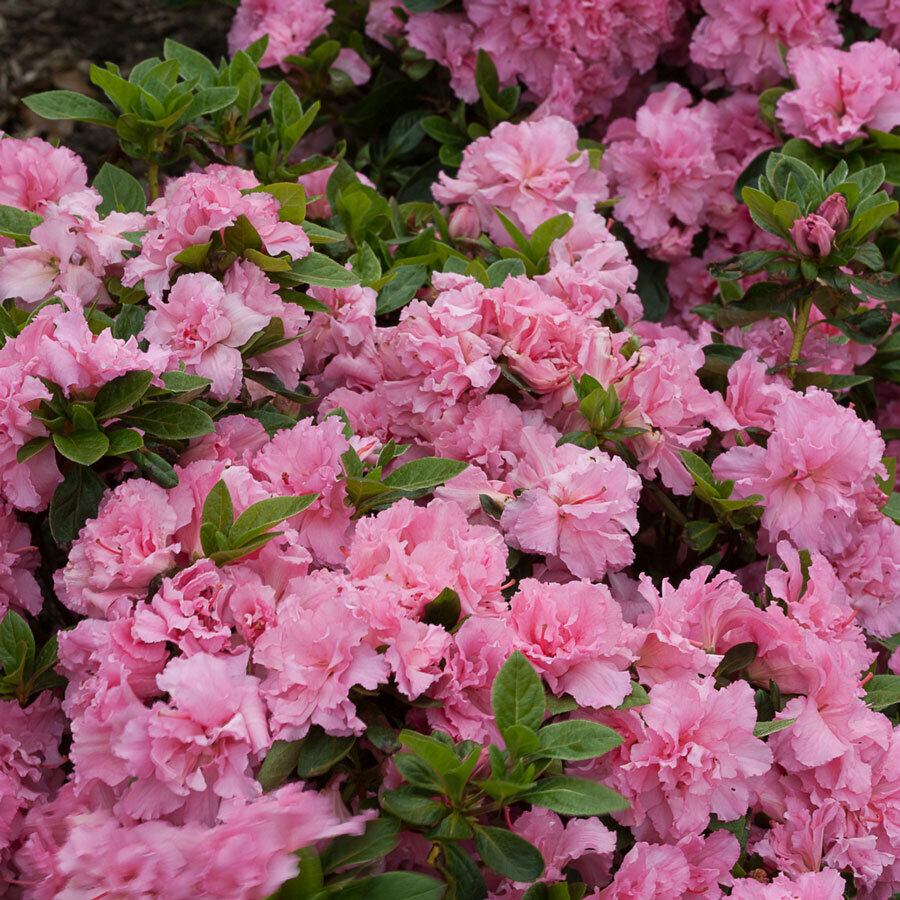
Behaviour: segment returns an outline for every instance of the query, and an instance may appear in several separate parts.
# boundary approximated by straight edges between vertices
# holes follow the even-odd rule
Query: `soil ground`
[[[125,72],[145,57],[161,56],[164,38],[169,37],[203,52],[217,63],[226,50],[226,35],[234,10],[223,2],[210,2],[178,7],[170,0],[0,0],[0,130],[17,137],[40,136],[49,139],[58,138],[84,158],[90,171],[96,171],[100,159],[114,143],[112,132],[101,127],[65,122],[49,122],[34,115],[21,103],[21,98],[47,89],[69,89],[97,95],[88,81],[90,63],[116,62]]]

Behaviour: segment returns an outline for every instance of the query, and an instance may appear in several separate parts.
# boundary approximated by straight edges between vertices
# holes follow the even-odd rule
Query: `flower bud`
[[[448,227],[450,236],[455,239],[464,238],[477,239],[482,232],[479,215],[475,208],[469,204],[462,204],[455,209],[449,218]]]
[[[827,256],[831,249],[835,231],[826,219],[816,214],[810,214],[802,218],[795,220],[789,232],[790,236],[798,250],[802,255],[811,257],[816,256],[822,257]]]
[[[827,221],[837,234],[846,230],[850,222],[846,199],[842,193],[833,193],[822,202],[816,213]]]

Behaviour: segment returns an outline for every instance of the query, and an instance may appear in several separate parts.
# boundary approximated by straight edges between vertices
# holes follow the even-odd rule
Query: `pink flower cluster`
[[[421,13],[411,16],[405,26],[394,16],[389,0],[374,0],[367,21],[369,35],[385,43],[389,36],[402,33],[410,45],[449,69],[453,88],[468,103],[478,98],[474,75],[477,52],[484,49],[495,60],[502,84],[521,81],[545,113],[561,115],[576,122],[609,113],[613,101],[627,91],[630,80],[651,70],[659,57],[681,37],[685,11],[682,0],[642,0],[637,4],[621,0],[599,5],[573,0],[549,3],[538,0],[465,0],[462,12]]]
[[[820,375],[852,375],[876,347],[851,343],[819,309],[811,311],[803,345],[804,387],[794,380],[793,330],[784,318],[719,329],[690,310],[717,290],[705,263],[772,245],[733,194],[737,175],[785,134],[825,145],[900,126],[900,21],[889,4],[855,0],[852,11],[886,32],[842,50],[837,9],[821,0],[610,0],[476,0],[398,18],[393,1],[373,0],[367,33],[388,48],[417,51],[447,67],[454,91],[474,101],[477,51],[492,54],[502,87],[521,82],[536,109],[467,144],[456,174],[441,172],[431,192],[448,214],[441,241],[400,213],[377,239],[333,241],[331,256],[359,272],[365,247],[386,263],[413,241],[431,239],[427,281],[401,309],[381,314],[378,277],[351,287],[282,288],[277,270],[308,257],[323,225],[296,225],[248,169],[215,164],[169,179],[145,213],[108,213],[76,155],[37,139],[0,139],[0,204],[40,217],[28,237],[0,239],[0,298],[9,321],[0,348],[0,612],[26,616],[40,635],[59,624],[57,673],[67,682],[29,700],[0,699],[0,889],[14,900],[129,898],[264,900],[308,863],[297,851],[363,832],[381,796],[344,771],[265,791],[264,760],[283,744],[325,736],[356,741],[352,763],[392,791],[404,775],[390,748],[401,726],[458,741],[510,745],[491,708],[494,678],[515,652],[538,672],[556,721],[587,720],[616,730],[623,742],[605,755],[555,762],[554,775],[588,778],[621,794],[629,805],[604,817],[564,816],[525,801],[483,815],[539,848],[547,885],[581,879],[591,900],[839,900],[889,900],[900,887],[900,725],[870,702],[869,680],[900,668],[900,526],[886,512],[896,445],[881,432],[900,423],[897,392],[886,391],[877,424]],[[111,380],[144,371],[155,399],[172,373],[199,377],[194,408],[215,418],[213,433],[152,443],[175,477],[154,482],[127,452],[90,463],[106,490],[73,542],[54,542],[54,492],[78,463],[62,451]],[[288,71],[337,14],[320,0],[243,0],[229,36],[232,53],[268,34],[264,65]],[[203,504],[224,484],[236,515],[304,495],[310,504],[271,526],[272,539],[229,560],[212,549]],[[821,261],[850,223],[846,199],[835,193],[789,231],[805,266]],[[539,258],[495,276],[480,261],[512,261],[516,245],[498,212],[530,239],[549,218],[561,225]],[[436,457],[466,466],[437,486],[390,491],[400,466]],[[381,868],[433,872],[426,828],[407,830]],[[307,218],[344,227],[326,192],[335,161],[296,179],[313,198]],[[636,260],[667,266],[672,308],[656,317]],[[263,244],[255,256],[217,252],[248,221]],[[530,884],[490,873],[488,900],[522,900]],[[793,78],[764,125],[754,92]],[[604,149],[583,150],[576,124],[591,121]],[[668,66],[682,66],[682,82],[659,82]],[[215,248],[201,267],[188,261],[205,244]],[[119,338],[124,309],[140,320]],[[721,346],[738,360],[716,369]],[[495,750],[472,761],[486,774]]]

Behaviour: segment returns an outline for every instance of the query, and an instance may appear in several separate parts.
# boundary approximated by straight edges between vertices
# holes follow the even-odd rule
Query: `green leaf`
[[[105,482],[91,469],[81,465],[72,465],[65,474],[63,482],[57,487],[51,500],[49,514],[50,529],[55,540],[60,543],[66,543],[75,539],[87,519],[95,517],[100,502],[106,489]]]
[[[180,124],[186,124],[194,120],[221,110],[231,106],[239,98],[239,88],[229,86],[219,86],[206,88],[197,92],[178,120]]]
[[[471,855],[455,841],[439,841],[435,846],[440,849],[433,863],[447,881],[448,888],[444,900],[484,900],[488,894],[482,873]]]
[[[530,243],[532,251],[532,259],[536,262],[543,258],[548,252],[553,241],[566,235],[572,228],[573,220],[571,215],[563,213],[544,222],[536,228],[532,235]]]
[[[475,845],[481,859],[489,868],[505,877],[517,882],[534,882],[543,875],[545,866],[543,858],[539,850],[525,839],[514,833],[505,829],[485,826],[475,826]]]
[[[132,175],[120,168],[109,163],[104,163],[93,183],[93,187],[100,192],[103,199],[97,210],[102,218],[112,212],[136,212],[145,213],[147,205],[147,199],[144,190],[139,182]]]
[[[632,680],[632,689],[629,695],[617,709],[627,709],[641,706],[649,704],[649,695],[643,686],[636,681]]]
[[[441,794],[444,789],[439,777],[432,767],[422,759],[410,753],[400,753],[393,757],[394,764],[403,778],[411,784],[435,794]]]
[[[21,101],[36,114],[46,119],[83,121],[115,128],[116,116],[104,105],[82,94],[65,90],[54,90],[36,94],[25,98]]]
[[[892,519],[895,523],[900,524],[900,493],[894,492],[891,495],[885,505],[881,509],[882,513]]]
[[[137,409],[121,417],[125,424],[139,429],[155,437],[165,440],[176,440],[187,439],[214,432],[214,424],[209,415],[193,406],[169,401],[161,401],[144,404]]]
[[[494,211],[500,220],[505,229],[512,239],[520,252],[530,260],[531,246],[529,241],[514,223],[495,206]],[[478,52],[483,54],[483,51]]]
[[[257,780],[265,791],[270,791],[277,788],[293,774],[296,769],[299,758],[301,745],[301,741],[291,741],[275,740],[268,752],[257,775]]]
[[[215,529],[228,536],[234,522],[234,511],[233,504],[229,490],[224,480],[219,480],[210,490],[204,502],[201,521],[203,525],[210,525]]]
[[[405,786],[395,790],[383,791],[379,799],[383,808],[400,819],[417,826],[428,827],[435,825],[443,819],[448,813],[449,809],[441,803],[424,795],[414,788]]]
[[[564,815],[581,816],[599,816],[628,808],[628,801],[615,791],[593,780],[564,776],[556,776],[546,779],[525,793],[521,799],[534,805],[542,807]]]
[[[345,288],[360,284],[359,278],[353,273],[329,257],[313,251],[301,260],[292,262],[291,267],[291,272],[298,282],[332,288]]]
[[[545,710],[544,690],[540,678],[526,657],[519,651],[514,651],[500,669],[492,686],[491,696],[493,709],[497,724],[501,732],[514,725],[522,725],[537,730],[541,726]]]
[[[755,660],[758,653],[758,645],[753,642],[743,642],[733,646],[725,653],[714,674],[718,677],[736,673],[747,667]]]
[[[382,481],[385,486],[395,489],[408,492],[431,489],[440,485],[454,477],[467,468],[468,464],[460,461],[433,457],[424,457],[402,465],[386,476]]]
[[[507,278],[520,276],[526,274],[525,263],[520,259],[513,258],[509,259],[502,259],[490,265],[487,269],[488,277],[491,287],[501,287]]]
[[[428,270],[425,265],[406,265],[400,264],[387,273],[397,272],[392,279],[380,290],[376,308],[376,315],[382,315],[394,311],[403,307],[414,297],[416,292],[425,284],[428,278]]]
[[[106,455],[124,455],[140,449],[144,445],[142,436],[138,431],[130,429],[116,429],[105,432],[110,444]]]
[[[400,732],[398,739],[401,744],[417,756],[426,761],[440,774],[450,771],[458,767],[459,760],[451,747],[435,737],[421,734],[415,731],[405,729]]]
[[[43,221],[42,217],[34,213],[17,209],[17,208],[0,204],[0,235],[19,241],[30,241],[30,234],[33,228]]]
[[[502,735],[506,749],[515,758],[519,758],[536,753],[540,745],[539,739],[534,730],[522,725],[513,725],[503,731]]]
[[[612,729],[595,722],[579,719],[573,719],[551,724],[540,729],[538,736],[540,743],[539,755],[553,759],[578,760],[590,759],[603,755],[623,742],[622,737]]]
[[[135,406],[147,391],[153,378],[153,374],[149,371],[135,370],[119,376],[104,384],[98,391],[95,399],[94,416],[99,421],[117,416]]]
[[[176,371],[163,373],[160,377],[166,389],[173,393],[189,393],[195,391],[203,391],[212,383],[210,379],[184,372],[177,372]]]
[[[686,535],[692,547],[700,553],[704,553],[712,547],[719,533],[719,526],[716,522],[712,522],[703,520],[694,520],[686,523],[685,528]]]
[[[260,251],[264,248],[262,240],[257,230],[246,215],[242,214],[237,217],[234,224],[226,228],[223,234],[225,249],[242,256],[249,249]]]
[[[443,883],[431,877],[412,872],[392,871],[347,883],[329,895],[332,900],[441,900],[446,887]]]
[[[747,207],[754,222],[760,227],[767,231],[780,237],[787,237],[787,232],[774,214],[775,201],[766,194],[752,187],[744,186],[741,192],[741,198]]]
[[[754,736],[758,738],[762,738],[782,730],[793,724],[797,720],[796,717],[787,719],[759,722],[755,725],[753,731]]]
[[[178,72],[180,77],[186,80],[197,80],[201,87],[208,87],[214,85],[218,78],[218,71],[213,63],[201,53],[175,41],[167,38],[164,43],[164,56],[166,60],[174,59],[178,60]]]
[[[68,435],[57,433],[52,434],[53,443],[59,453],[66,458],[85,466],[89,466],[104,456],[109,448],[109,439],[104,433],[98,430],[92,431],[74,431]]]
[[[306,737],[302,739],[297,765],[297,773],[300,778],[309,778],[324,774],[347,755],[355,742],[355,737],[337,737],[327,734],[318,726],[313,726]]]
[[[193,270],[201,270],[212,246],[212,241],[201,244],[197,244],[189,246],[174,256],[173,261]]]
[[[900,208],[897,201],[891,200],[876,205],[862,212],[858,212],[852,221],[850,229],[838,238],[838,242],[842,245],[846,243],[851,245],[863,242],[868,235],[877,228],[888,218],[896,214]]]
[[[143,328],[146,311],[140,307],[132,305],[127,305],[117,314],[111,330],[112,336],[121,340],[127,340],[133,336],[138,336]]]
[[[875,675],[867,684],[865,688],[866,693],[865,702],[871,709],[879,711],[900,702],[900,675]]]
[[[29,626],[19,614],[9,609],[0,624],[0,663],[7,675],[11,675],[21,667],[23,672],[27,675],[32,671],[35,657],[35,641]]]
[[[18,450],[16,454],[16,462],[23,463],[40,452],[52,442],[50,437],[40,437],[31,439]]]
[[[178,485],[178,476],[171,464],[154,452],[143,449],[135,452],[130,457],[146,476],[164,488],[171,488]]]
[[[309,507],[317,498],[319,494],[307,494],[300,496],[285,496],[267,498],[254,504],[247,509],[235,520],[231,530],[231,539],[234,545],[238,546],[256,538],[273,527]]]
[[[260,189],[275,198],[279,204],[279,219],[294,224],[300,224],[304,222],[306,213],[306,193],[302,185],[286,182],[266,184]]]
[[[449,632],[458,623],[461,610],[461,605],[458,593],[451,588],[446,587],[431,601],[424,608],[422,614],[422,621],[426,624],[439,625]]]
[[[399,824],[391,818],[381,817],[367,822],[365,833],[358,836],[338,836],[321,853],[321,862],[324,873],[328,873],[369,862],[384,857],[396,847],[399,841]]]

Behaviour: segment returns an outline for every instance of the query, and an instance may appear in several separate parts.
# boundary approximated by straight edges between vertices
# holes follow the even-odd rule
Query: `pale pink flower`
[[[63,146],[57,147],[37,137],[22,140],[4,136],[0,143],[0,204],[39,213],[46,204],[58,203],[64,195],[87,188],[87,170],[82,160],[71,150]]]
[[[829,142],[845,142],[863,135],[863,126],[890,132],[900,121],[900,52],[878,40],[867,42],[856,42],[847,52],[825,46],[796,47],[788,53],[788,67],[798,88],[785,94],[777,102],[776,113],[789,134],[805,138],[818,145]]]
[[[43,598],[34,574],[39,562],[39,556],[34,545],[30,529],[18,519],[10,506],[0,502],[0,622],[9,607],[36,615],[42,610]]]
[[[263,192],[241,193],[259,184],[252,172],[233,166],[211,165],[202,172],[186,174],[167,183],[164,195],[150,205],[140,255],[126,262],[123,282],[130,287],[142,281],[146,291],[155,297],[169,286],[169,277],[176,267],[175,257],[189,246],[206,243],[217,233],[234,224],[240,215],[245,215],[258,232],[267,253],[275,256],[285,251],[294,259],[301,259],[311,251],[311,245],[302,227],[279,220],[280,203],[270,195]]]
[[[498,672],[514,649],[514,634],[505,621],[495,618],[472,616],[465,620],[453,636],[453,641],[443,673],[436,686],[428,693],[443,704],[439,707],[427,709],[426,714],[432,728],[444,730],[458,740],[491,741],[500,743],[502,739],[497,729],[492,708],[491,687]]]
[[[726,831],[720,830],[709,836],[690,835],[673,844],[652,844],[641,842],[634,845],[624,857],[609,886],[597,894],[598,900],[695,900],[698,896],[704,900],[720,900],[723,896],[720,886],[732,883],[730,871],[740,855],[741,849],[737,839]]]
[[[623,622],[620,609],[605,586],[583,581],[573,581],[563,584],[546,584],[533,579],[524,579],[511,600],[508,622],[514,632],[514,647],[522,651],[556,695],[571,694],[581,707],[618,706],[632,690],[628,668],[634,657],[628,646],[628,627]]]
[[[591,168],[588,154],[577,150],[577,132],[573,124],[560,117],[548,117],[537,122],[501,123],[490,134],[468,145],[463,153],[463,161],[455,179],[443,173],[434,188],[434,197],[441,203],[467,203],[478,212],[482,229],[501,245],[512,246],[512,240],[492,210],[495,206],[529,236],[543,221],[564,212],[575,212],[578,201],[589,197],[593,203],[609,197],[605,176]]]
[[[217,399],[235,398],[239,390],[242,377],[242,358],[239,349],[254,334],[268,324],[268,318],[244,304],[238,294],[227,292],[221,283],[206,273],[193,273],[179,276],[164,302],[156,297],[151,298],[151,310],[146,317],[142,337],[166,350],[185,365],[185,371],[211,380],[210,392]]]
[[[740,498],[759,493],[765,498],[762,522],[772,540],[784,535],[805,549],[836,553],[844,549],[852,537],[850,524],[881,495],[873,479],[883,475],[884,444],[872,423],[859,419],[853,410],[839,406],[828,392],[810,387],[805,394],[791,393],[775,413],[772,433],[765,448],[755,445],[733,448],[715,460],[713,470],[717,477],[736,480],[735,497]]]
[[[261,685],[261,691],[270,712],[273,737],[288,740],[304,737],[312,725],[319,725],[328,733],[336,735],[361,734],[366,725],[358,716],[348,693],[356,685],[371,691],[388,680],[389,670],[387,659],[377,653],[369,638],[369,625],[344,604],[338,595],[319,597],[319,602],[309,607],[302,605],[299,598],[288,596],[279,605],[276,623],[259,638],[254,649],[254,663],[264,667],[267,673]]]
[[[251,471],[275,493],[285,495],[318,494],[316,500],[305,510],[289,521],[299,532],[302,541],[320,560],[333,564],[343,561],[352,509],[345,504],[346,494],[345,484],[339,477],[342,473],[341,455],[350,447],[342,432],[343,426],[338,418],[330,417],[317,424],[308,419],[302,419],[291,429],[279,431],[270,442],[256,453],[251,464]]]
[[[860,16],[870,25],[881,30],[880,39],[891,45],[896,47],[900,38],[900,8],[891,0],[852,0],[851,8],[852,12]]]
[[[408,602],[417,614],[445,588],[452,588],[459,596],[463,614],[494,615],[505,609],[507,604],[501,593],[507,571],[506,564],[507,550],[496,528],[469,524],[461,509],[455,503],[434,499],[425,507],[418,507],[404,498],[375,516],[360,519],[345,563],[351,578],[356,580],[373,576],[393,582],[408,591]]]
[[[175,644],[187,657],[200,652],[215,653],[231,648],[231,626],[226,621],[229,596],[235,586],[231,569],[219,569],[210,559],[203,559],[173,577],[163,579],[159,589],[148,603],[140,606],[135,610],[133,630],[135,636],[148,644],[169,642]]]
[[[585,881],[592,881],[591,875],[605,872],[615,847],[615,835],[597,817],[571,819],[564,825],[559,815],[537,806],[523,813],[513,823],[512,830],[536,846],[541,851],[546,867],[543,878],[547,882],[565,881],[565,868],[572,863]]]
[[[323,0],[242,0],[233,20],[228,36],[229,52],[233,55],[265,35],[269,37],[268,46],[259,64],[264,67],[278,65],[286,72],[289,67],[284,61],[287,56],[302,56],[311,42],[324,32],[334,16],[334,11],[328,8]]]
[[[713,813],[722,821],[732,821],[744,814],[754,795],[754,777],[764,774],[772,763],[772,753],[765,743],[752,735],[757,715],[751,686],[740,680],[717,691],[711,678],[707,679],[661,683],[650,689],[650,704],[637,708],[642,723],[635,742],[628,741],[604,758],[608,774],[603,780],[624,795],[632,804],[629,810],[615,814],[618,821],[630,826],[638,839],[656,836],[668,841],[703,831]]]
[[[88,520],[72,547],[66,566],[57,572],[54,579],[57,595],[67,607],[80,614],[98,618],[116,618],[129,613],[134,602],[144,598],[152,580],[172,566],[181,547],[174,539],[177,520],[166,491],[153,483],[140,478],[122,484],[106,495],[100,504],[96,518]]]
[[[618,571],[635,558],[630,536],[637,531],[636,511],[641,479],[619,458],[611,457],[599,449],[587,450],[568,443],[556,449],[551,438],[549,448],[534,444],[527,459],[533,467],[533,479],[519,495],[505,506],[500,522],[509,543],[519,549],[558,557],[573,575],[582,578],[602,578],[608,571]]]
[[[610,125],[604,141],[609,144],[602,161],[602,170],[610,180],[610,194],[624,198],[615,207],[616,217],[628,227],[639,246],[658,258],[673,261],[689,255],[692,240],[705,222],[707,202],[723,188],[731,189],[731,176],[721,170],[713,151],[720,117],[715,106],[707,100],[691,107],[691,96],[685,88],[673,83],[660,93],[652,94],[633,119],[618,119]]]
[[[836,17],[825,0],[712,0],[700,0],[705,15],[693,33],[690,51],[692,61],[710,69],[721,70],[723,76],[713,82],[718,85],[723,82],[732,87],[749,87],[756,90],[775,85],[787,75],[779,50],[779,44],[790,48],[823,48],[827,45],[840,45],[841,37]]]
[[[735,900],[841,900],[844,896],[845,883],[839,872],[833,869],[824,869],[823,871],[805,873],[794,879],[782,874],[775,877],[771,883],[766,884],[750,879],[742,879],[735,881],[731,896]]]
[[[900,631],[900,605],[896,601],[900,587],[900,527],[887,516],[876,514],[873,519],[864,523],[854,531],[853,537],[842,551],[831,559],[847,592],[851,606],[858,611],[858,622],[870,633],[879,637],[888,637]]]

